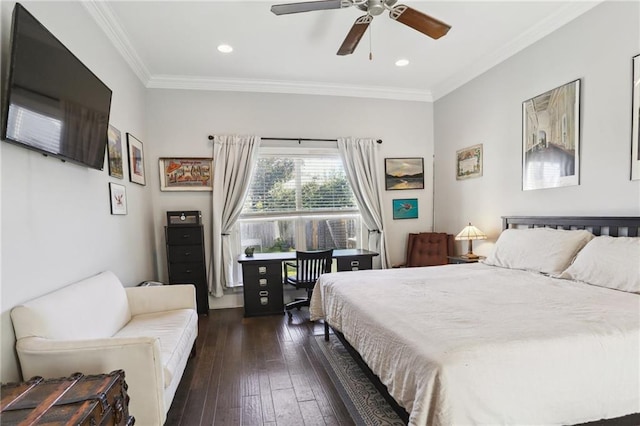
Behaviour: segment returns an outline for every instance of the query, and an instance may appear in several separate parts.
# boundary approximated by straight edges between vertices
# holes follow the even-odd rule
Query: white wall
[[[430,103],[394,101],[341,97],[172,90],[149,90],[147,101],[147,126],[152,147],[148,159],[152,169],[150,183],[153,191],[156,223],[156,250],[159,254],[158,265],[163,280],[167,277],[163,228],[166,221],[165,214],[167,210],[201,210],[207,234],[211,228],[211,193],[192,192],[160,192],[157,158],[169,156],[211,156],[213,144],[206,138],[210,134],[254,134],[266,137],[335,138],[339,136],[370,137],[384,140],[379,147],[380,169],[384,173],[384,157],[425,157],[425,190],[383,191],[387,230],[390,240],[390,254],[393,264],[403,261],[407,232],[430,230],[432,225],[432,168],[433,142],[432,107]],[[393,198],[419,198],[419,220],[392,220],[391,205]],[[241,297],[226,296],[221,300],[211,300],[212,307],[237,305],[242,303]]]
[[[14,349],[15,339],[9,315],[10,309],[17,304],[107,269],[114,271],[125,285],[134,285],[143,280],[156,277],[153,259],[154,242],[150,188],[128,182],[128,166],[125,159],[125,180],[109,177],[106,163],[103,172],[68,163],[10,144],[2,142],[0,146],[1,166],[2,237],[1,306],[1,365],[0,380],[4,382],[20,379]],[[144,88],[79,2],[28,2],[23,5],[113,91],[110,122],[121,131],[124,141],[126,132],[130,132],[146,143],[144,123]],[[13,2],[1,1],[1,24],[3,76],[2,81],[6,81]],[[128,216],[111,216],[108,182],[116,182],[127,186]]]
[[[640,2],[608,2],[600,5],[462,87],[435,102],[434,111],[436,167],[435,222],[437,230],[457,234],[469,220],[487,233],[494,242],[500,231],[500,215],[640,215],[640,181],[630,181],[632,57],[640,53]],[[521,191],[521,102],[578,78],[582,79],[581,108],[581,169],[579,186],[528,191]],[[460,181],[455,180],[455,151],[479,143],[484,144],[484,172],[482,177]],[[489,241],[474,244],[474,253],[487,254],[493,244]]]

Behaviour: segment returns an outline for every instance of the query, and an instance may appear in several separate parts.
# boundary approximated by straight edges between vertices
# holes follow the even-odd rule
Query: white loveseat
[[[172,285],[124,288],[113,272],[103,272],[15,307],[11,314],[17,340],[16,346],[24,380],[37,376],[48,378],[68,376],[76,372],[87,374],[102,374],[118,369],[124,370],[130,398],[129,412],[136,418],[136,426],[155,426],[163,424],[190,355],[197,335],[197,317],[194,285]]]

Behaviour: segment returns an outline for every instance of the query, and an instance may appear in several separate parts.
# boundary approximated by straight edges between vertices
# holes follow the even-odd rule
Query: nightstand
[[[459,256],[448,256],[448,263],[451,264],[459,264],[472,263],[476,263],[480,260],[486,259],[485,258],[485,256],[481,256],[478,258],[472,259],[466,258]]]

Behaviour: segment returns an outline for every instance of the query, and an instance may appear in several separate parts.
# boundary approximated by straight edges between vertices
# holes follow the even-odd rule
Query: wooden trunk
[[[0,414],[2,425],[80,425],[84,426],[103,425],[129,426],[134,424],[134,418],[129,416],[127,388],[122,369],[106,374],[85,376],[78,372],[70,377],[43,380],[41,377],[35,377],[26,382],[3,384],[1,393]]]

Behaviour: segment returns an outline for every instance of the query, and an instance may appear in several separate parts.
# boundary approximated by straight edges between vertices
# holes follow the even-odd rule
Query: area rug
[[[356,425],[363,426],[401,426],[405,424],[360,368],[347,351],[337,337],[330,335],[330,341],[325,341],[323,335],[314,336],[316,345],[314,345],[319,357],[345,405]]]

